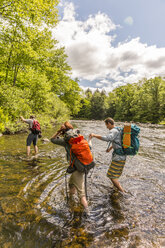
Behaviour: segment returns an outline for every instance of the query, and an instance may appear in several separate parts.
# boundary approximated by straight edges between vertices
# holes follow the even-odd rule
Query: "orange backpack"
[[[73,152],[76,157],[82,164],[86,165],[90,164],[93,160],[93,157],[88,143],[84,138],[83,136],[79,135],[79,136],[75,138],[71,138],[68,143],[71,145],[70,152],[71,153]]]
[[[75,135],[68,137],[68,139],[67,141],[70,145],[70,165],[69,167],[75,167],[75,169],[81,172],[87,172],[92,168],[95,166],[95,162],[93,161],[93,157],[88,143],[86,139],[81,135],[77,134],[78,135],[73,134]],[[74,172],[71,169],[66,171],[70,172],[68,173]],[[73,158],[74,156],[74,158],[71,163],[71,159]]]

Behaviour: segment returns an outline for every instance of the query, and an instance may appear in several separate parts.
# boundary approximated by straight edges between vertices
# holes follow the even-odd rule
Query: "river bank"
[[[28,129],[27,124],[22,123],[17,126],[16,130],[11,130],[11,129],[6,127],[4,132],[0,133],[0,137],[2,137],[2,135],[11,135],[24,133],[28,133]],[[142,127],[155,128],[164,128],[165,126],[164,122],[163,124],[142,123],[136,122],[137,123],[131,122],[129,123],[135,124]],[[62,122],[57,121],[57,122],[52,123],[43,127],[42,126],[42,130],[44,130],[52,128],[57,128]],[[86,123],[91,122],[102,122],[104,121],[96,120],[83,120],[73,119],[69,121],[75,123],[82,123],[80,122]],[[120,125],[124,123],[122,122],[115,122],[116,125]]]

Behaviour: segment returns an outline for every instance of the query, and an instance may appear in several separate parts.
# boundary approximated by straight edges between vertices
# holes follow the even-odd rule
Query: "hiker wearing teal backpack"
[[[90,135],[91,138],[94,137],[101,140],[108,142],[109,142],[108,148],[107,148],[106,152],[110,152],[113,148],[112,159],[112,160],[107,173],[107,177],[109,178],[117,189],[122,192],[125,192],[123,188],[119,182],[118,179],[121,175],[126,162],[126,159],[127,155],[136,155],[138,151],[139,147],[139,141],[137,137],[138,133],[139,135],[140,129],[135,125],[131,125],[131,132],[126,134],[124,134],[123,128],[116,128],[114,122],[115,121],[111,118],[107,118],[106,120],[105,118],[105,123],[106,127],[110,130],[109,134],[107,136],[103,136],[92,133]],[[123,140],[127,134],[130,135],[131,143],[125,147],[123,145]]]

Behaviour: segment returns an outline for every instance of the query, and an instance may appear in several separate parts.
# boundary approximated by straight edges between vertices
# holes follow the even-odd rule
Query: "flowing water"
[[[128,193],[124,195],[115,190],[106,175],[111,156],[111,153],[105,153],[107,143],[93,138],[93,153],[97,164],[92,174],[89,172],[87,185],[88,191],[90,216],[86,219],[76,197],[74,203],[67,204],[66,200],[65,183],[65,173],[67,165],[64,148],[55,145],[49,142],[38,141],[39,151],[38,157],[28,161],[25,158],[25,143],[27,134],[3,136],[0,139],[0,247],[5,248],[38,248],[71,247],[75,248],[88,247],[93,248],[97,247],[132,248],[136,248],[165,247],[165,145],[165,127],[161,126],[154,126],[140,125],[141,129],[140,141],[141,145],[139,154],[134,157],[128,157],[127,162],[119,181]],[[108,132],[105,127],[104,122],[98,121],[75,121],[74,124],[80,129],[82,133],[86,138],[89,133],[94,132],[102,135]],[[52,129],[45,132],[43,136],[49,138],[56,131]]]

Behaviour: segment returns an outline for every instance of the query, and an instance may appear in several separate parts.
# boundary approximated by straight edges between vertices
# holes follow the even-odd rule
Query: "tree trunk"
[[[17,65],[15,65],[14,75],[13,86],[17,85],[16,84],[17,76],[19,68],[19,64]]]

